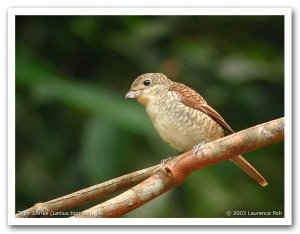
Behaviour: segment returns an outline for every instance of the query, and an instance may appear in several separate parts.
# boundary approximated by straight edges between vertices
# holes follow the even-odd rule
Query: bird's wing
[[[222,126],[225,131],[229,134],[235,133],[230,127],[220,115],[220,114],[207,104],[203,97],[195,91],[184,85],[178,83],[174,83],[169,90],[177,93],[181,98],[182,103],[190,107],[201,111],[209,116]],[[265,187],[268,183],[258,171],[248,162],[240,155],[231,159],[231,160],[248,174],[260,184]]]
[[[182,84],[173,82],[175,83],[169,88],[169,91],[177,92],[176,93],[181,96],[181,100],[183,104],[190,107],[201,111],[209,116],[222,126],[227,133],[230,134],[234,133],[234,132],[231,128],[225,121],[220,114],[207,104],[207,103],[202,96],[192,89]]]

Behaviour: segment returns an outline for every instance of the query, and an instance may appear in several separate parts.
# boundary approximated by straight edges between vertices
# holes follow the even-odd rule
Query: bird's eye
[[[148,79],[143,82],[143,83],[145,86],[149,86],[151,84],[151,80]]]

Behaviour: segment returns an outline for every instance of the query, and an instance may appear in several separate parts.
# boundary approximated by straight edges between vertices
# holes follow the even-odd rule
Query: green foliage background
[[[161,140],[150,123],[143,107],[136,102],[124,98],[133,80],[140,74],[150,72],[163,72],[171,79],[189,85],[203,95],[210,105],[214,107],[236,131],[277,118],[284,116],[284,18],[280,16],[16,16],[16,212],[28,208],[38,202],[46,201],[124,174],[156,164],[169,156],[177,153]],[[282,143],[247,154],[246,158],[265,176],[270,185],[263,188],[250,179],[245,173],[228,161],[192,174],[182,185],[124,217],[226,217],[226,210],[267,211],[284,211],[284,148]]]

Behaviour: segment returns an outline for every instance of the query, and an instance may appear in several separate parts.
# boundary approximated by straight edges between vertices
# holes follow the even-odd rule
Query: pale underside
[[[148,115],[157,131],[163,140],[181,152],[192,149],[195,145],[201,142],[209,142],[224,136],[224,129],[210,117],[199,110],[186,106],[180,101],[180,97],[174,92],[167,92],[167,94],[159,97],[159,101],[155,100],[149,103],[146,108]]]

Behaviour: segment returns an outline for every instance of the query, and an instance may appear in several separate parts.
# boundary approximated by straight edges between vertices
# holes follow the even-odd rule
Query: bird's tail
[[[242,169],[251,177],[261,185],[264,186],[268,185],[267,181],[264,178],[249,162],[240,155],[239,156],[232,158],[231,161],[233,162]]]

